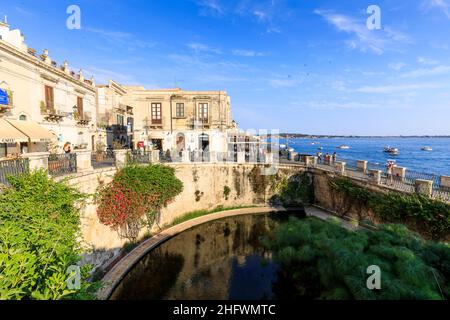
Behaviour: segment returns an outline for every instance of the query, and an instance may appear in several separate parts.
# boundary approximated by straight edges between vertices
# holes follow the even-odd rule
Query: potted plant
[[[100,141],[99,140],[96,144],[96,148],[95,157],[97,162],[99,162],[103,161],[104,157],[104,152],[106,145]]]

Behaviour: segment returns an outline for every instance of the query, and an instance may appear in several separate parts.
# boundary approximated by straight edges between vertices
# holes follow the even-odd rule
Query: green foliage
[[[383,221],[390,223],[407,223],[422,233],[433,239],[440,239],[448,236],[450,229],[450,204],[437,200],[414,194],[402,194],[394,192],[385,193],[375,192],[357,185],[347,178],[339,178],[331,181],[329,184],[332,189],[345,195],[348,200],[352,204],[372,209],[379,217]]]
[[[292,176],[288,178],[283,178],[278,184],[275,188],[275,195],[272,197],[271,202],[281,204],[287,206],[303,206],[308,205],[314,202],[314,190],[312,180],[307,173],[300,173]]]
[[[79,243],[80,229],[80,216],[77,207],[84,196],[64,183],[52,181],[43,170],[28,175],[24,175],[9,179],[12,187],[0,194],[0,300],[7,299],[50,299],[75,298],[79,295],[87,295],[91,286],[84,281],[81,291],[75,292],[67,289],[66,281],[70,275],[66,273],[67,268],[78,263],[80,259],[81,248]]]
[[[190,220],[192,220],[199,217],[211,214],[223,211],[228,211],[237,209],[252,208],[252,206],[239,206],[227,207],[219,206],[212,210],[200,210],[192,212],[187,213],[177,218],[173,221],[172,226],[174,226]]]
[[[130,165],[117,172],[112,182],[108,184],[100,186],[96,200],[98,207],[97,213],[102,223],[119,232],[120,235],[129,239],[135,243],[141,229],[145,225],[151,229],[161,209],[169,204],[183,189],[183,185],[181,181],[177,179],[173,168],[161,165],[150,165],[146,166]]]
[[[335,223],[326,222],[315,219],[291,219],[277,228],[273,237],[264,239],[265,246],[273,251],[275,260],[281,267],[280,280],[289,283],[295,288],[292,299],[299,298],[326,299],[426,299],[438,300],[450,297],[450,248],[446,245],[425,241],[409,231],[402,225],[385,225],[376,231],[351,232],[342,228]],[[365,282],[369,276],[366,271],[370,265],[378,265],[381,269],[381,290],[368,290]]]

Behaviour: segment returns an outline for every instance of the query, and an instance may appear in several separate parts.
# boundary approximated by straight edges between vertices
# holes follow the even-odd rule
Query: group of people
[[[317,152],[317,157],[319,161],[323,161],[322,160],[326,163],[335,163],[337,160],[337,153],[335,152],[331,155],[328,153],[327,152],[324,156],[321,152]]]

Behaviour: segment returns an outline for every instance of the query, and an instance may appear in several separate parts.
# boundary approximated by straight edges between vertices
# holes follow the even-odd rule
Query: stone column
[[[93,169],[91,161],[92,152],[89,150],[76,150],[75,152],[76,154],[77,172],[85,172],[92,171]]]
[[[415,181],[415,192],[420,195],[423,195],[431,198],[432,192],[433,181],[429,180],[417,179]]]
[[[115,156],[116,168],[121,169],[119,168],[123,168],[126,164],[127,160],[127,153],[130,151],[128,150],[115,150],[113,151]]]
[[[50,153],[48,152],[39,152],[35,153],[29,153],[25,154],[21,157],[26,158],[29,160],[29,168],[30,172],[41,169],[48,170],[48,160]]]
[[[210,162],[213,163],[217,163],[218,161],[217,156],[217,152],[215,151],[210,151]]]
[[[184,150],[182,152],[182,163],[190,163],[190,159],[189,152],[190,151]]]
[[[335,161],[335,166],[339,174],[344,175],[345,175],[345,168],[346,164],[345,162],[341,162],[337,161],[336,163]]]
[[[160,163],[160,154],[159,150],[152,150],[151,153],[151,162],[152,164],[156,163]]]
[[[395,178],[402,181],[405,179],[406,175],[406,168],[397,166],[396,165],[393,169],[393,174],[394,178]]]
[[[270,152],[268,153],[266,153],[266,161],[265,163],[269,164],[273,164],[274,162],[274,154]]]
[[[357,163],[357,170],[361,172],[365,172],[364,173],[367,171],[367,167],[368,161],[364,160],[358,160]]]
[[[380,170],[369,170],[369,175],[374,182],[378,185],[382,184],[381,183],[381,177],[382,171]]]
[[[240,165],[241,164],[245,163],[245,152],[241,152],[241,151],[237,153],[237,161]]]
[[[446,188],[450,188],[450,176],[441,176],[440,183],[441,186]]]

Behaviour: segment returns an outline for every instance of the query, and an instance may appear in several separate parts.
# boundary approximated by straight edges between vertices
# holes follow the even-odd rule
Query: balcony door
[[[162,104],[160,103],[152,103],[151,106],[151,120],[152,124],[157,125],[161,125],[162,123]]]

